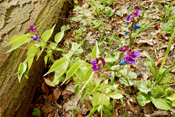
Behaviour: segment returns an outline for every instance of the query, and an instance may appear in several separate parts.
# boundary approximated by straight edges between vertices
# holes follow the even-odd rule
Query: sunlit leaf
[[[18,76],[19,82],[20,82],[23,75],[27,69],[27,64],[25,63],[20,63],[18,70]]]
[[[64,57],[58,60],[53,64],[49,70],[44,76],[45,76],[50,73],[57,70],[58,69],[63,65],[61,64],[63,64],[67,61],[69,61]]]
[[[64,35],[64,30],[56,34],[54,39],[57,44],[61,41]]]
[[[172,104],[169,100],[158,98],[152,98],[154,97],[151,98],[152,102],[156,108],[163,110],[171,110],[172,108]]]

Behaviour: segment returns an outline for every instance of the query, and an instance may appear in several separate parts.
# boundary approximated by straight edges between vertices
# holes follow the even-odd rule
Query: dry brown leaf
[[[170,117],[170,112],[166,111],[165,111],[157,110],[159,111],[154,111],[154,113],[149,116],[152,117],[159,117],[157,116],[161,117],[159,116],[165,116]]]
[[[153,105],[150,103],[146,104],[146,105],[141,108],[143,108],[143,112],[146,114],[151,114],[154,110],[153,109]]]
[[[155,62],[156,66],[158,66],[161,62],[162,64],[162,62],[164,58],[165,57],[159,57]]]
[[[112,117],[119,117],[118,110],[117,109],[112,113]]]
[[[91,103],[88,101],[86,100],[84,101],[87,106],[87,107],[91,109],[93,107]]]
[[[49,90],[45,82],[43,82],[41,86],[42,91],[47,94],[49,93]]]
[[[65,113],[65,117],[71,117],[71,115],[67,113]]]
[[[54,90],[53,95],[54,98],[56,102],[57,101],[61,94],[63,90],[63,89],[58,87]]]
[[[144,81],[148,80],[149,76],[150,75],[144,74],[143,75],[143,79]]]
[[[55,87],[52,85],[52,81],[48,78],[44,78],[45,83],[49,86],[51,87]]]
[[[122,108],[123,107],[122,103],[116,103],[116,109],[118,110]]]
[[[46,105],[44,105],[41,107],[41,111],[46,114],[47,114],[53,111],[53,108],[50,103],[46,103]]]
[[[67,90],[64,90],[62,93],[62,95],[68,95],[66,94],[71,95],[75,93]]]
[[[132,65],[131,65],[129,69],[129,71],[134,72],[136,68]]]
[[[75,116],[78,117],[82,117],[84,116],[80,113],[79,113]]]

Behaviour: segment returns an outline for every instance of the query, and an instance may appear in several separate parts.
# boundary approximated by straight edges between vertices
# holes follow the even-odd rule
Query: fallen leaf
[[[54,90],[53,95],[54,98],[56,102],[57,101],[61,94],[63,90],[63,89],[58,87]]]
[[[160,58],[156,59],[155,63],[157,67],[161,62],[162,64],[162,62],[164,58],[165,57],[158,57]]]
[[[91,103],[88,101],[86,100],[84,101],[87,106],[87,107],[91,109],[93,107]]]
[[[82,117],[84,116],[80,113],[79,113],[75,116],[78,117]]]
[[[62,95],[71,95],[75,93],[67,90],[64,90],[62,93]]]
[[[49,90],[45,82],[43,82],[41,86],[42,91],[47,94],[49,93]]]

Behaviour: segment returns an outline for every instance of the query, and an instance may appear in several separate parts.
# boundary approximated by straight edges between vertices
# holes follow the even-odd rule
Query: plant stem
[[[102,117],[103,111],[102,113],[103,105],[103,98],[104,92],[105,80],[105,76],[104,78],[102,90],[102,94],[101,103],[101,117]]]

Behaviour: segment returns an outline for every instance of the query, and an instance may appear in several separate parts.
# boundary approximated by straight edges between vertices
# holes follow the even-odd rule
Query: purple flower
[[[138,17],[140,14],[140,10],[136,9],[135,9],[132,14],[134,16]]]
[[[29,26],[32,32],[35,32],[36,28],[34,25],[31,25]]]
[[[33,40],[34,41],[40,42],[40,40],[37,36],[36,34],[35,36],[31,36],[31,37]]]
[[[132,15],[128,15],[125,22],[126,24],[129,23],[131,16]]]
[[[142,28],[141,27],[137,25],[133,25],[135,26],[133,27],[135,31],[138,29]]]
[[[93,66],[92,65],[92,70],[95,71],[96,71],[100,70],[100,66],[99,61],[100,59],[102,63],[102,66],[105,66],[105,62],[104,58],[100,57],[99,56],[99,60],[98,58],[96,59],[91,59],[91,62]]]
[[[135,58],[141,57],[140,56],[140,52],[138,51],[131,52],[130,48],[125,55],[124,53],[125,58],[123,59],[126,61],[130,64],[136,63],[135,62]]]
[[[126,62],[124,58],[119,65],[122,65],[127,64],[127,60]]]
[[[140,14],[140,10],[136,9],[135,9],[132,14],[133,17],[138,17]],[[131,19],[131,15],[128,15],[125,22],[126,24],[129,23],[130,19]]]
[[[118,50],[120,51],[124,51],[128,50],[128,46],[127,45],[123,48]]]
[[[99,58],[102,62],[103,66],[105,66],[105,62],[104,58],[100,57]]]
[[[101,70],[100,69],[100,65],[98,64],[99,60],[97,59],[91,59],[91,62],[93,66],[92,65],[92,70],[95,71]]]

